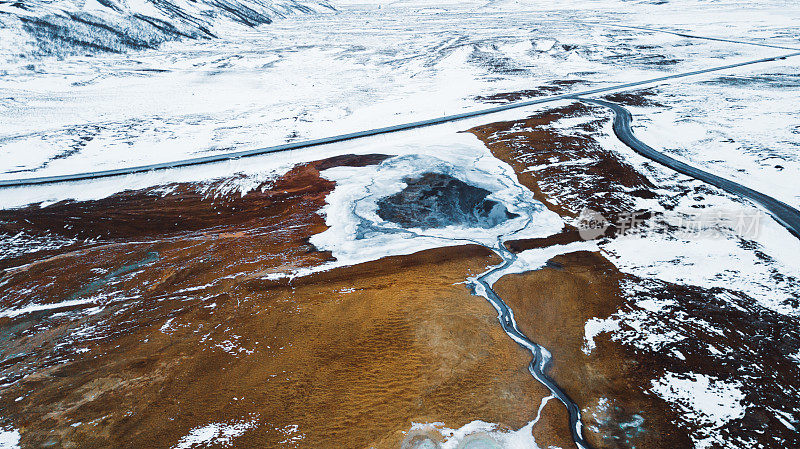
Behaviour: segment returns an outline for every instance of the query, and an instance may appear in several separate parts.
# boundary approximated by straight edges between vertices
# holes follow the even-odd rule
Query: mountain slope
[[[212,38],[230,28],[239,26],[250,27],[271,23],[274,19],[297,13],[312,13],[335,10],[326,0],[54,0],[0,0],[0,53],[7,59],[14,59],[28,55],[62,55],[104,52],[121,52],[132,49],[153,48],[166,41],[186,38],[199,39]]]

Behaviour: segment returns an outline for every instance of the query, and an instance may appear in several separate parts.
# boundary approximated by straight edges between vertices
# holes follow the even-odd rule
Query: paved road
[[[652,160],[683,174],[708,183],[728,192],[750,200],[762,207],[777,221],[800,239],[800,211],[783,202],[735,182],[694,167],[670,157],[652,148],[636,138],[633,134],[631,127],[632,117],[629,111],[620,105],[602,100],[579,98],[580,101],[596,104],[609,108],[614,112],[613,130],[621,141],[638,153]]]
[[[18,179],[0,180],[0,188],[9,187],[64,182],[116,176],[219,162],[265,154],[305,148],[371,136],[390,133],[441,124],[518,108],[572,98],[616,91],[707,73],[800,56],[800,51],[764,58],[660,77],[577,92],[546,97],[430,119],[323,138],[256,149],[162,163],[116,169],[65,175]]]
[[[732,39],[709,36],[698,35],[666,29],[621,24],[617,23],[597,22],[581,22],[594,26],[604,26],[608,27],[630,29],[669,34],[685,38],[694,39],[716,41],[736,44],[756,46],[771,48],[797,51],[799,48],[791,46],[777,45],[766,42]]]

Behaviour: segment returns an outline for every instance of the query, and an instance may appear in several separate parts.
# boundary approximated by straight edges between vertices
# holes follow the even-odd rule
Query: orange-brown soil
[[[224,179],[204,184],[184,183],[159,186],[143,190],[125,191],[100,200],[79,202],[65,201],[42,208],[35,205],[20,209],[0,210],[0,232],[13,234],[22,231],[29,233],[41,232],[60,236],[108,240],[143,237],[148,239],[199,231],[216,234],[237,233],[241,229],[259,229],[273,225],[276,220],[294,215],[298,212],[313,213],[323,205],[327,194],[334,188],[334,182],[319,178],[319,171],[336,166],[360,166],[377,164],[389,156],[379,154],[363,155],[344,155],[300,165],[275,181],[264,183],[246,194],[213,195],[216,190],[234,180]],[[6,260],[4,266],[18,265],[20,261]],[[322,219],[314,214],[315,223],[322,223]]]
[[[531,419],[546,391],[532,380],[526,369],[528,355],[501,332],[492,307],[458,283],[498,260],[482,247],[460,247],[429,251],[406,257],[397,257],[306,277],[291,285],[239,284],[161,319],[149,319],[90,346],[92,350],[72,360],[32,373],[1,393],[4,416],[22,431],[23,443],[35,446],[53,444],[60,447],[172,447],[193,429],[212,423],[254,423],[254,427],[236,439],[236,447],[285,447],[397,448],[412,422],[441,422],[456,428],[476,418],[519,428]]]
[[[554,360],[549,373],[582,409],[586,438],[597,448],[640,448],[693,447],[687,431],[702,429],[706,424],[699,420],[689,421],[679,416],[673,404],[668,404],[650,391],[653,383],[666,372],[698,374],[738,383],[742,376],[749,380],[740,386],[749,404],[745,414],[725,424],[719,433],[737,441],[752,441],[754,446],[776,448],[793,447],[800,442],[800,436],[776,418],[775,409],[788,414],[799,405],[795,391],[800,390],[800,370],[793,358],[800,346],[800,331],[795,318],[764,309],[745,296],[732,291],[677,285],[661,281],[645,280],[621,273],[599,253],[575,252],[555,257],[549,266],[532,272],[504,276],[495,285],[495,289],[513,310],[521,330],[551,351]],[[632,341],[611,340],[609,332],[593,337],[594,346],[588,353],[583,352],[585,322],[594,317],[606,318],[619,311],[623,313],[619,323],[635,339],[643,339],[649,334],[666,342],[643,350]],[[630,299],[667,300],[667,306],[655,312],[639,308]],[[638,316],[629,325],[625,317],[626,312]],[[633,287],[637,293],[625,292]]]
[[[330,259],[330,255],[317,250],[307,243],[308,237],[327,228],[317,212],[325,203],[325,197],[334,187],[332,183],[319,177],[318,166],[330,165],[332,160],[296,166],[276,181],[243,195],[213,196],[214,185],[181,184],[172,186],[173,192],[162,196],[150,191],[124,192],[102,200],[1,211],[3,232],[24,232],[31,235],[50,233],[72,237],[101,236],[95,240],[81,241],[60,250],[42,251],[4,260],[2,308],[17,310],[34,304],[51,308],[2,319],[2,376],[12,381],[51,364],[71,359],[76,348],[58,343],[85,327],[84,343],[89,347],[196,306],[204,299],[223,294],[232,284],[276,272],[316,265]],[[386,156],[345,157],[332,161],[341,164],[364,164]]]
[[[570,105],[553,109],[521,120],[501,122],[476,127],[469,130],[483,141],[496,157],[510,164],[514,169],[520,182],[534,193],[535,197],[550,209],[565,217],[576,217],[584,207],[599,212],[613,223],[618,214],[633,210],[633,197],[654,198],[652,183],[612,151],[603,147],[591,134],[598,131],[608,117],[605,109],[576,102]],[[567,132],[551,125],[559,119],[588,117],[586,122]]]
[[[504,242],[506,248],[515,253],[531,249],[542,248],[548,247],[554,245],[564,245],[582,240],[580,235],[578,229],[570,225],[565,225],[560,232],[550,236],[538,238],[516,239],[508,240]]]
[[[625,276],[601,255],[591,252],[577,252],[558,256],[552,260],[558,268],[548,267],[532,272],[505,276],[495,284],[495,290],[515,312],[521,330],[550,351],[554,359],[550,374],[575,402],[582,407],[587,439],[597,448],[633,448],[692,447],[685,431],[676,427],[676,415],[663,400],[645,392],[651,387],[654,371],[647,360],[629,351],[618,343],[610,341],[605,333],[595,339],[596,346],[588,356],[581,350],[584,343],[584,325],[590,318],[611,316],[624,302],[621,281]]]
[[[3,387],[0,391],[1,424],[20,429],[22,447],[173,447],[193,430],[214,423],[244,428],[234,447],[398,448],[412,422],[442,422],[453,429],[478,419],[517,429],[533,418],[546,391],[526,372],[530,356],[500,330],[494,309],[482,298],[470,294],[462,281],[499,260],[490,250],[475,246],[438,249],[320,273],[288,281],[267,275],[320,264],[331,258],[307,243],[309,236],[327,229],[318,212],[334,184],[319,177],[319,169],[336,165],[376,163],[384,156],[339,158],[297,166],[282,177],[243,196],[206,195],[215,186],[179,184],[165,194],[147,191],[125,192],[104,200],[2,211],[4,232],[57,233],[69,237],[100,238],[4,261],[2,308],[15,310],[41,304],[50,308],[0,318]],[[554,407],[537,430],[537,437],[565,448],[570,446],[564,411]]]

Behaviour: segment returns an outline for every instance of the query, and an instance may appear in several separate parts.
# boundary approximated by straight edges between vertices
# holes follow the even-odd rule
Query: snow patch
[[[93,303],[97,301],[100,297],[93,297],[82,299],[69,300],[57,303],[47,304],[34,304],[14,309],[8,309],[0,312],[0,317],[6,317],[13,318],[24,314],[36,312],[70,307]]]
[[[517,431],[502,428],[497,424],[489,423],[479,420],[475,420],[457,429],[446,428],[443,423],[412,423],[411,433],[439,433],[442,437],[441,449],[455,449],[465,447],[477,447],[493,449],[539,449],[531,432],[536,421],[532,421]],[[541,404],[546,404],[546,397]]]
[[[742,418],[745,414],[746,408],[742,403],[746,396],[741,390],[741,384],[734,382],[727,382],[711,376],[693,373],[687,374],[679,374],[668,372],[662,378],[652,381],[652,391],[678,409],[685,421],[697,427],[696,433],[692,436],[696,448],[701,449],[724,443],[715,431],[732,420]]]
[[[592,351],[597,347],[593,339],[602,333],[620,331],[620,325],[618,321],[612,318],[602,319],[596,318],[592,318],[585,323],[584,330],[585,328],[584,343],[581,350],[587,355],[590,355]]]
[[[212,423],[192,429],[189,434],[181,438],[177,445],[173,446],[173,449],[186,449],[204,447],[215,445],[223,447],[233,447],[233,439],[256,427],[256,421],[243,421],[232,423]]]
[[[19,449],[20,435],[19,431],[12,428],[4,427],[0,429],[0,449]]]

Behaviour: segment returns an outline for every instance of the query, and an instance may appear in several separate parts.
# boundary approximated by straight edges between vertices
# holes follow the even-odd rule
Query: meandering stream
[[[517,258],[516,254],[509,251],[504,247],[503,242],[499,241],[498,246],[491,249],[503,259],[502,263],[475,278],[471,281],[475,294],[482,296],[488,300],[497,311],[500,324],[507,335],[524,348],[530,351],[533,357],[528,368],[532,376],[547,388],[560,401],[564,404],[568,411],[570,428],[574,442],[580,449],[590,449],[590,445],[583,436],[580,408],[546,373],[547,368],[552,359],[551,355],[548,350],[529,339],[518,327],[513,312],[502,299],[493,289],[489,278],[499,278],[504,274]]]

